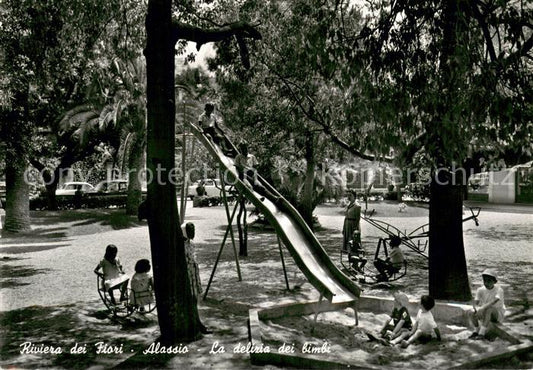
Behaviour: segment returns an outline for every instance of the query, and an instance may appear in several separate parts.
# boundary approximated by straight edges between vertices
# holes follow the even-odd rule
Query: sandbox
[[[386,346],[375,341],[370,341],[367,332],[378,333],[393,307],[393,299],[364,296],[358,301],[358,325],[355,326],[354,312],[347,303],[336,304],[325,301],[319,302],[298,302],[250,310],[249,315],[250,324],[249,328],[251,348],[250,355],[253,364],[270,364],[282,366],[313,367],[330,367],[370,368],[391,367],[427,368],[443,368],[465,367],[472,368],[524,352],[533,350],[533,343],[500,325],[494,328],[498,336],[493,341],[468,339],[471,332],[467,325],[466,313],[470,306],[458,304],[438,302],[432,312],[442,334],[442,342],[435,341],[422,345],[412,345],[405,349],[395,346]],[[417,303],[411,301],[408,310],[414,318],[419,307]],[[313,320],[318,312],[317,321]]]

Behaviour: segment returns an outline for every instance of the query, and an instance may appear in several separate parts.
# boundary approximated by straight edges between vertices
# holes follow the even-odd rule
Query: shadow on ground
[[[0,336],[2,340],[0,351],[0,366],[20,368],[85,368],[96,366],[110,368],[122,363],[122,368],[250,368],[250,363],[248,354],[234,354],[232,350],[239,343],[247,344],[248,336],[246,323],[249,308],[285,300],[297,301],[318,300],[318,293],[307,281],[283,247],[290,291],[286,290],[277,237],[273,232],[255,230],[249,228],[248,257],[239,260],[243,281],[238,281],[233,249],[227,244],[222,254],[207,299],[199,303],[202,320],[214,333],[190,345],[190,351],[187,355],[157,356],[157,361],[149,356],[140,355],[159,335],[155,317],[135,317],[118,323],[103,309],[102,302],[91,300],[66,306],[32,307],[0,313]],[[533,289],[530,273],[533,263],[527,261],[519,263],[500,263],[494,267],[503,281],[509,284],[506,300],[509,310],[508,325],[523,328],[523,334],[531,336],[533,325],[530,295]],[[56,228],[58,223],[84,225],[85,233],[92,233],[104,224],[116,229],[146,225],[124,214],[124,210],[92,210],[64,211],[50,214],[51,220],[44,220],[45,216],[38,216],[40,228]],[[427,293],[427,262],[412,251],[406,250],[405,255],[409,262],[407,276],[386,286],[363,285],[363,294],[390,297],[393,289],[402,289],[413,298]],[[201,269],[203,288],[205,289],[220,247],[221,237],[214,238],[196,245],[198,261]],[[317,236],[335,264],[339,265],[340,232],[329,229],[318,230]],[[31,342],[36,345],[60,346],[63,352],[59,355],[43,354],[28,355],[19,353],[23,342]],[[514,358],[503,364],[495,364],[490,367],[531,368],[532,360],[526,362],[521,358]],[[122,353],[105,355],[96,353],[98,341],[122,348]],[[470,261],[469,276],[478,276],[487,266],[488,262]],[[217,356],[208,355],[209,349],[216,340],[225,345],[228,353]],[[377,241],[373,239],[368,243],[364,243],[369,260],[373,258]],[[69,350],[76,344],[88,348],[85,355],[72,355]],[[31,270],[10,271],[15,276],[26,273],[39,273]],[[331,206],[331,213],[339,211]],[[232,244],[230,238],[225,243]]]
[[[146,222],[138,221],[136,216],[127,215],[124,209],[81,209],[77,210],[43,211],[33,211],[31,214],[33,224],[45,226],[50,225],[54,225],[60,223],[72,223],[72,226],[80,226],[94,224],[99,224],[109,226],[115,230],[123,229],[142,225],[146,225]]]
[[[16,234],[2,231],[2,242],[12,244],[45,242],[50,239],[56,241],[75,235],[81,235],[94,234],[110,230],[120,230],[147,225],[146,221],[138,221],[137,216],[127,215],[124,209],[81,209],[77,210],[41,211],[30,211],[33,228],[31,231]]]
[[[20,260],[20,258],[2,258],[0,261],[0,276],[2,280],[0,282],[0,289],[9,288],[16,288],[21,286],[28,285],[28,283],[24,283],[19,281],[18,279],[27,277],[39,274],[43,274],[50,271],[50,269],[37,269],[30,265],[13,266],[6,263],[15,260]]]
[[[83,369],[96,365],[108,368],[127,359],[133,352],[141,350],[146,347],[153,338],[157,336],[156,322],[155,317],[133,317],[121,322],[114,321],[112,317],[105,311],[101,311],[101,302],[94,302],[88,305],[87,303],[48,307],[36,306],[0,313],[0,325],[2,332],[3,342],[0,352],[0,361],[5,365],[24,368],[44,368],[49,367],[73,369]],[[23,353],[25,348],[32,348],[38,350],[48,346],[61,353],[41,353],[31,354]],[[70,352],[74,348],[86,348],[86,353],[74,354]]]

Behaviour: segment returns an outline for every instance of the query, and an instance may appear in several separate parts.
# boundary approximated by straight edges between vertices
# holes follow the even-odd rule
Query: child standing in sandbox
[[[394,306],[389,319],[385,324],[381,330],[380,333],[382,337],[389,340],[394,339],[404,333],[408,333],[412,328],[412,323],[410,315],[406,307],[409,302],[408,296],[402,292],[397,292],[393,294],[394,300]]]
[[[499,286],[495,285],[497,282],[496,274],[491,270],[488,269],[482,272],[483,286],[477,289],[475,298],[473,308],[469,315],[471,320],[475,326],[475,330],[469,338],[475,338],[485,336],[488,330],[490,323],[498,323],[503,321],[505,310],[503,289]]]
[[[417,315],[416,320],[410,332],[405,332],[401,334],[396,338],[391,341],[391,344],[400,344],[404,349],[414,342],[417,341],[421,343],[427,343],[433,338],[433,334],[435,334],[436,339],[440,341],[441,337],[440,332],[430,310],[434,307],[435,303],[433,298],[427,295],[422,295],[420,303],[421,307]]]

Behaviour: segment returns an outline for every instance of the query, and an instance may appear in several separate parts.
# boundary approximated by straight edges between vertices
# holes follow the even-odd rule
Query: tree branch
[[[243,38],[249,38],[257,40],[263,39],[258,30],[253,26],[243,22],[234,23],[226,26],[210,29],[206,29],[175,21],[173,21],[173,35],[176,42],[181,39],[198,43],[197,44],[197,51],[204,43],[221,41],[233,36],[239,36]]]
[[[483,34],[485,38],[487,49],[491,59],[491,61],[495,61],[497,59],[495,51],[492,43],[492,39],[486,22],[478,7],[478,2],[471,2],[471,8],[474,16],[478,22],[482,30]]]
[[[380,157],[373,155],[366,154],[355,148],[339,138],[336,134],[332,132],[328,124],[322,119],[312,112],[304,107],[302,101],[294,91],[291,85],[295,85],[293,82],[289,81],[276,70],[269,67],[265,62],[264,65],[283,82],[290,92],[292,99],[297,105],[301,111],[310,121],[315,123],[320,126],[323,133],[330,137],[333,143],[352,154],[360,158],[372,161],[379,160],[386,162],[392,162],[393,158],[384,156]],[[306,95],[306,99],[313,103],[312,99]]]

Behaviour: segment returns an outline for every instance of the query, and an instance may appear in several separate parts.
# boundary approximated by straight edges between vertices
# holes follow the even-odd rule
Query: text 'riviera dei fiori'
[[[53,354],[57,355],[66,352],[72,354],[87,354],[89,350],[87,344],[82,344],[76,343],[73,345],[65,352],[61,346],[46,345],[44,344],[34,344],[31,342],[25,342],[18,346],[21,347],[20,354]],[[94,344],[94,352],[97,354],[120,354],[124,353],[123,344],[117,345],[111,345],[104,342],[98,342]]]

